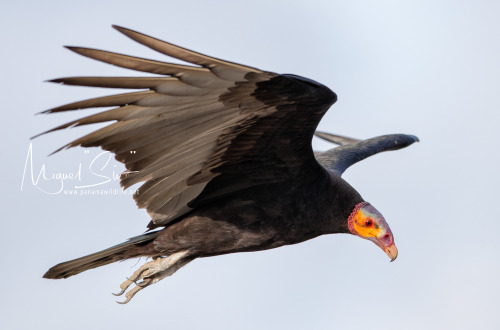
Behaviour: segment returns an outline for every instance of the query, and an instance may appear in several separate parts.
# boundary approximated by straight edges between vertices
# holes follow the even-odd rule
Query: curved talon
[[[120,286],[121,291],[118,293],[117,294],[113,293],[113,295],[117,296],[121,296],[129,287],[134,282],[127,278],[127,280],[123,282]]]
[[[120,302],[121,301],[115,301],[119,304],[127,304],[131,299],[132,298],[128,298],[124,301]]]
[[[123,289],[118,293],[111,293],[115,296],[119,296],[124,295],[122,294],[126,291],[126,287],[125,289]]]
[[[125,304],[129,302],[135,295],[138,292],[144,288],[137,286],[135,287],[126,293],[126,300],[122,301],[124,302],[118,302],[117,300],[117,303],[121,304]]]

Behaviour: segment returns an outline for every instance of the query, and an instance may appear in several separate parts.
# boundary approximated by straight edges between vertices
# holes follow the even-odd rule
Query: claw
[[[193,260],[193,258],[186,258],[188,251],[181,251],[173,254],[166,258],[158,257],[140,267],[134,274],[120,285],[121,292],[112,295],[119,296],[124,294],[133,283],[135,286],[125,294],[126,299],[122,302],[116,301],[120,304],[126,304],[141,290],[149,286],[150,285],[158,282],[164,278],[171,275],[183,266]]]
[[[117,303],[122,304],[126,304],[134,297],[136,293],[143,289],[143,287],[137,286],[135,287],[126,293],[126,300],[125,300],[121,302],[117,301]]]
[[[122,290],[118,293],[111,293],[115,296],[119,296],[123,295],[123,293],[127,290],[125,289],[120,289]]]
[[[124,295],[123,294],[134,281],[131,281],[128,277],[127,280],[123,282],[120,286],[121,291],[118,293],[117,294],[113,293],[113,295],[118,296]]]

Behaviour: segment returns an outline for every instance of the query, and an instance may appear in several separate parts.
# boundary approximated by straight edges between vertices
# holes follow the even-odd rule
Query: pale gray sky
[[[178,329],[499,329],[500,279],[498,195],[500,156],[498,142],[500,67],[500,4],[496,1],[247,1],[119,1],[21,1],[0,3],[2,58],[0,87],[4,118],[1,123],[3,217],[0,225],[3,279],[0,301],[1,329],[106,329],[159,328]],[[417,134],[422,142],[404,150],[378,155],[349,169],[344,176],[368,200],[384,214],[393,231],[400,253],[394,264],[373,244],[348,235],[325,236],[301,244],[263,252],[239,254],[196,260],[171,277],[143,291],[126,306],[117,305],[111,293],[118,291],[118,285],[145,261],[129,261],[92,270],[66,280],[45,280],[40,277],[52,265],[100,250],[143,232],[149,219],[145,211],[138,210],[128,195],[70,196],[63,192],[77,185],[97,184],[106,178],[94,176],[88,167],[111,179],[123,168],[115,162],[108,163],[98,150],[75,149],[47,157],[50,152],[89,129],[59,132],[32,141],[34,179],[45,164],[46,176],[77,172],[81,163],[81,181],[67,179],[62,191],[55,180],[32,183],[29,165],[21,187],[31,136],[84,114],[33,116],[37,112],[69,102],[110,93],[106,90],[60,86],[42,82],[52,78],[77,75],[141,75],[86,59],[61,48],[65,45],[88,46],[163,60],[168,58],[142,47],[111,29],[110,24],[118,24],[214,56],[280,73],[293,73],[312,78],[332,88],[340,98],[320,124],[320,129],[363,139],[389,133]],[[98,187],[112,192],[120,186],[113,180]],[[328,144],[316,142],[316,149],[328,148]]]

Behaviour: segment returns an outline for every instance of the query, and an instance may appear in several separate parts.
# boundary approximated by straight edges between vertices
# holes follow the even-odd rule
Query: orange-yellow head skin
[[[356,205],[348,219],[348,226],[351,233],[365,239],[367,239],[373,242],[378,246],[394,261],[398,255],[398,251],[394,243],[394,238],[391,230],[384,218],[373,206],[366,202],[363,202]]]

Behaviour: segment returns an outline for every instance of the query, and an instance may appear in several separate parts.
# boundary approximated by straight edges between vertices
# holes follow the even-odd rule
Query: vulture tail
[[[44,275],[43,278],[54,279],[66,278],[80,273],[84,271],[106,265],[114,262],[142,256],[153,256],[158,253],[153,250],[153,244],[149,244],[158,236],[159,231],[155,231],[131,238],[127,241],[104,250],[79,258],[58,264],[49,269]]]

